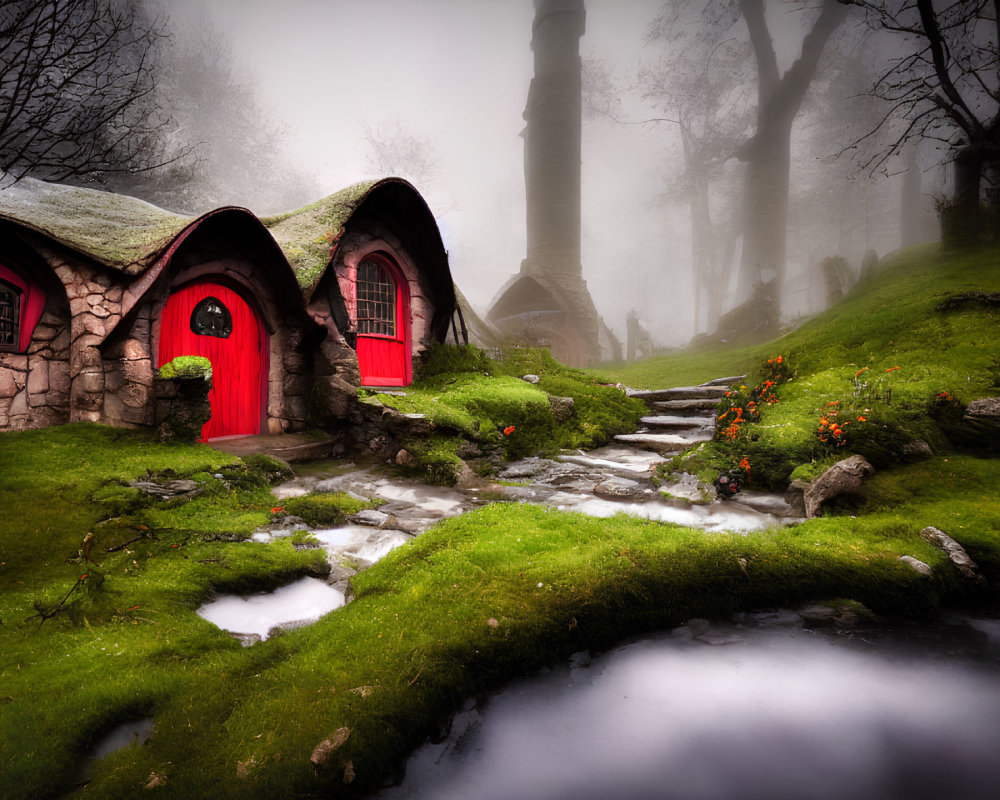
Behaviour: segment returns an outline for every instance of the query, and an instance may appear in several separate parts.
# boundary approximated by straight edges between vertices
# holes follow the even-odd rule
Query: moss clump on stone
[[[212,375],[212,364],[208,358],[200,356],[178,356],[158,369],[158,376],[162,379],[176,379],[187,380],[200,378],[209,379]]]
[[[284,501],[282,508],[288,514],[299,517],[310,527],[336,526],[344,523],[348,515],[353,514],[361,510],[376,507],[371,501],[360,500],[344,492],[318,493],[288,499]]]

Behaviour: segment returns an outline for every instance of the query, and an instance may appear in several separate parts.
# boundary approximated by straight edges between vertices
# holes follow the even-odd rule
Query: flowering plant
[[[760,421],[762,406],[773,405],[779,401],[777,390],[779,385],[791,379],[791,372],[787,361],[781,354],[767,360],[761,371],[761,381],[751,390],[745,384],[727,392],[720,405],[716,421],[716,439],[731,441],[736,440],[746,423]]]

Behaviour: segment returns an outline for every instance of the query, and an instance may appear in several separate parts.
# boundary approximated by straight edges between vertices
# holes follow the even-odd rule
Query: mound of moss
[[[212,378],[212,364],[208,358],[200,356],[178,356],[159,368],[158,376],[163,379],[183,379]]]
[[[437,483],[454,484],[464,459],[473,461],[479,472],[487,473],[504,461],[531,455],[549,455],[566,448],[591,448],[605,444],[617,433],[633,431],[646,410],[644,404],[625,395],[620,389],[605,385],[584,372],[561,365],[544,349],[512,347],[490,354],[471,346],[437,345],[430,349],[405,396],[378,394],[373,400],[403,412],[423,414],[435,426],[432,435],[407,442],[406,449],[412,460],[403,469]],[[522,380],[528,374],[538,376],[537,384]],[[571,402],[551,398],[571,398],[572,410],[567,413]],[[564,409],[557,415],[555,407]]]

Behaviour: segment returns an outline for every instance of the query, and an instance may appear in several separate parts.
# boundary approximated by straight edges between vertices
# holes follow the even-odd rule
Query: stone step
[[[676,387],[667,389],[647,390],[630,390],[628,394],[649,404],[665,401],[696,400],[713,400],[717,401],[723,397],[728,390],[728,386],[716,385],[702,385],[704,386]]]
[[[669,400],[655,401],[651,404],[654,410],[658,410],[676,412],[693,412],[710,410],[714,410],[718,405],[719,399],[678,399],[674,400]]]
[[[715,379],[699,385],[702,386],[717,386],[732,387],[733,385],[737,385],[745,381],[747,375],[739,375]]]
[[[239,456],[261,453],[289,462],[294,462],[329,458],[337,441],[327,437],[320,437],[307,433],[228,437],[210,440],[207,444],[212,448],[228,454]]]
[[[708,415],[655,415],[645,416],[640,419],[640,423],[647,428],[670,429],[714,428],[715,414]]]
[[[688,448],[711,440],[711,436],[684,436],[666,433],[639,432],[630,434],[619,434],[614,437],[615,441],[629,444],[638,448],[650,450],[663,454],[680,452]]]

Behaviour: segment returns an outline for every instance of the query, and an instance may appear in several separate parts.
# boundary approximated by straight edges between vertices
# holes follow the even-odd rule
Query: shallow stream
[[[310,465],[303,474],[273,489],[278,501],[315,492],[346,492],[359,499],[377,499],[383,503],[378,510],[366,510],[352,516],[352,524],[333,529],[311,531],[327,553],[333,571],[327,584],[315,578],[304,578],[269,593],[221,596],[197,609],[200,616],[236,636],[247,646],[265,639],[277,627],[300,627],[345,604],[350,577],[440,521],[493,501],[526,502],[605,518],[620,513],[717,532],[725,530],[744,532],[796,521],[796,512],[781,496],[747,492],[732,500],[701,504],[701,492],[695,480],[675,485],[668,496],[655,488],[648,477],[662,456],[627,446],[615,445],[588,452],[569,453],[556,459],[528,458],[508,465],[500,476],[501,482],[458,488],[430,486],[417,481],[386,476],[382,467],[360,467],[335,463]],[[250,546],[308,528],[303,523],[286,522],[254,534]]]
[[[745,616],[739,623],[716,627],[699,620],[674,631],[632,642],[595,658],[581,652],[565,663],[465,706],[443,742],[423,746],[408,760],[404,782],[374,795],[380,800],[509,800],[675,800],[991,800],[997,796],[996,761],[1000,748],[1000,627],[996,621],[966,620],[916,631],[906,626],[856,631],[810,629],[794,611]]]

